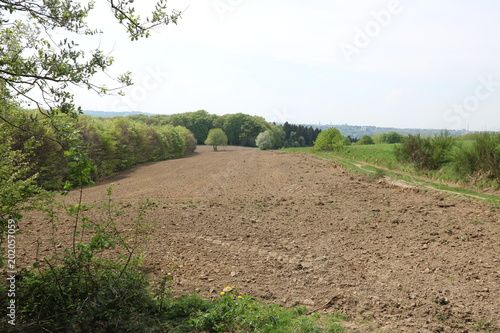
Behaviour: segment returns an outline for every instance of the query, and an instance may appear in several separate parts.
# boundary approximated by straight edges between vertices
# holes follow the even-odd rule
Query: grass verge
[[[390,178],[403,181],[413,186],[442,191],[471,198],[478,199],[493,203],[500,204],[500,197],[496,195],[480,192],[462,187],[454,186],[439,182],[433,179],[425,178],[412,170],[403,168],[396,170],[396,161],[388,155],[390,145],[382,144],[380,145],[373,145],[368,148],[361,146],[361,150],[353,147],[350,154],[347,150],[337,153],[315,151],[313,147],[301,148],[289,148],[281,150],[286,152],[305,153],[311,154],[319,158],[333,161],[343,166],[348,170],[352,170],[365,175],[369,178],[375,175],[379,177],[383,175]],[[380,146],[381,148],[381,155],[375,149]],[[371,161],[378,165],[370,165]],[[352,151],[358,151],[353,155]],[[371,152],[372,157],[369,156]]]
[[[307,310],[303,307],[286,309],[275,304],[268,304],[257,300],[250,296],[240,294],[232,288],[230,292],[225,292],[214,300],[210,301],[194,296],[184,297],[176,300],[167,305],[165,313],[168,313],[170,317],[163,325],[167,331],[180,333],[189,332],[267,332],[272,333],[305,332],[329,332],[334,333],[345,332],[341,322],[347,318],[340,314],[333,315],[307,314]]]

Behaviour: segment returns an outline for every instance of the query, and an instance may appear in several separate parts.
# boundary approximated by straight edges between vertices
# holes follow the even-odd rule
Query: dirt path
[[[152,275],[159,277],[171,274],[174,278],[173,290],[175,294],[199,292],[204,295],[213,295],[227,285],[236,286],[240,291],[288,306],[301,304],[313,309],[331,301],[324,311],[330,312],[341,311],[349,316],[348,326],[355,331],[414,332],[474,332],[476,328],[486,327],[492,332],[500,329],[500,208],[461,197],[372,183],[348,174],[338,165],[309,155],[261,151],[240,148],[216,153],[205,150],[187,158],[156,163],[139,167],[84,191],[89,202],[103,199],[107,185],[114,183],[115,201],[126,210],[128,206],[150,197],[159,202],[146,216],[159,222],[144,251],[145,263]],[[36,223],[31,223],[32,232],[27,232],[30,238],[43,237],[43,229]]]

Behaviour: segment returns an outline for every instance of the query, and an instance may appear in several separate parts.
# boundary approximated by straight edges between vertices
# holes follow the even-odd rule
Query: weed
[[[448,316],[441,314],[440,314],[436,316],[437,319],[441,321],[445,321],[448,320]]]
[[[285,309],[274,304],[266,304],[254,299],[253,297],[240,293],[235,289],[227,286],[213,302],[204,302],[202,311],[191,312],[191,317],[184,316],[185,318],[182,329],[178,326],[169,326],[176,327],[175,332],[207,331],[214,332],[220,331],[231,332],[288,332],[343,332],[343,328],[338,322],[342,320],[340,317],[332,316],[326,316],[323,320],[323,316],[307,316],[307,310],[302,307],[297,307],[290,309]]]
[[[476,219],[472,219],[474,220],[470,220],[469,223],[469,224],[478,225],[483,225],[484,223],[483,221]]]
[[[494,331],[490,331],[490,327],[491,329],[492,327],[493,322],[491,320],[487,320],[481,319],[483,320],[479,320],[476,324],[470,326],[474,331],[479,332],[488,333]]]

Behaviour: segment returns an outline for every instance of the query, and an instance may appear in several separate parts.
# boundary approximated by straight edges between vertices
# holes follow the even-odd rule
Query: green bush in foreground
[[[108,189],[109,200],[101,204],[100,209],[104,214],[105,218],[90,218],[91,207],[80,202],[64,208],[57,204],[49,205],[46,209],[49,219],[53,225],[53,240],[54,254],[36,261],[33,268],[23,273],[17,284],[16,304],[18,304],[16,326],[22,331],[77,332],[142,331],[157,319],[155,313],[157,306],[149,287],[147,276],[140,271],[140,247],[153,225],[143,222],[144,211],[151,205],[149,201],[138,208],[133,228],[126,232],[118,229],[116,222],[121,213],[115,210],[111,196],[111,189]],[[58,249],[57,228],[61,215],[73,224],[72,245]]]

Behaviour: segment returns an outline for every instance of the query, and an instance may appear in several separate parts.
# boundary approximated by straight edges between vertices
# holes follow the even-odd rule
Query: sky
[[[220,115],[240,112],[264,117],[268,121],[302,124],[342,124],[385,127],[490,130],[500,130],[500,6],[500,2],[491,0],[386,0],[317,0],[311,1],[283,0],[168,0],[169,8],[185,11],[178,24],[156,29],[150,38],[132,42],[110,14],[106,1],[99,1],[89,20],[90,26],[101,28],[105,33],[81,41],[82,47],[89,49],[99,47],[116,58],[109,75],[115,75],[127,71],[133,72],[134,85],[125,89],[126,96],[100,97],[90,92],[76,89],[77,101],[84,110],[117,111],[138,111],[160,114],[170,114],[201,110]],[[152,8],[154,1],[142,0],[135,3],[137,9],[145,13]]]

